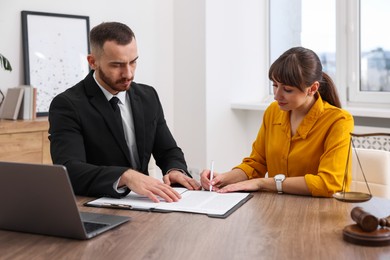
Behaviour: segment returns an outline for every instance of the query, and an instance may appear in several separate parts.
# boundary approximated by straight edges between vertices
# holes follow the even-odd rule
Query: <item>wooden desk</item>
[[[368,247],[351,244],[344,241],[342,237],[342,229],[353,222],[349,215],[352,208],[358,205],[380,217],[390,215],[390,200],[375,198],[368,202],[359,204],[350,204],[337,201],[333,199],[304,197],[289,195],[279,195],[272,193],[254,193],[254,197],[226,219],[215,219],[202,215],[183,213],[155,213],[134,211],[81,207],[79,208],[84,211],[112,213],[132,217],[132,221],[88,241],[82,241],[5,231],[0,231],[0,253],[6,259],[25,259],[33,256],[38,259],[176,259],[313,259],[390,259],[390,247]],[[77,201],[80,205],[91,198],[79,197]]]
[[[49,125],[47,117],[43,117],[35,120],[0,120],[0,160],[5,161],[20,162],[37,163],[52,164],[50,153],[50,143],[48,139],[48,131]]]

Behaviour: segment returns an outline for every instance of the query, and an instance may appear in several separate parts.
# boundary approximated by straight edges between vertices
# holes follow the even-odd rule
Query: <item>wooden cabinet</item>
[[[47,118],[45,117],[32,120],[18,120],[14,121],[10,120],[0,120],[0,161],[26,162],[31,163],[37,163],[50,164],[52,163],[50,153],[50,143],[48,139],[48,132],[49,124]]]

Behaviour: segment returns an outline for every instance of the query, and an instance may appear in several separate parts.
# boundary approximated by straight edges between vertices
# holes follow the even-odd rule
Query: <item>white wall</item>
[[[261,123],[262,111],[231,110],[231,103],[235,102],[260,100],[268,90],[268,70],[266,1],[260,0],[176,0],[116,0],[111,3],[103,0],[70,0],[66,1],[36,0],[32,1],[20,0],[6,1],[0,0],[0,52],[10,60],[14,68],[11,73],[0,70],[0,87],[4,92],[7,88],[23,84],[23,64],[20,14],[21,10],[81,15],[89,16],[91,28],[101,22],[114,20],[126,23],[134,30],[137,38],[140,57],[135,81],[153,85],[159,93],[167,121],[179,145],[183,148],[189,167],[200,170],[209,166],[211,160],[215,161],[216,171],[225,171],[239,163],[244,156],[248,155]]]
[[[256,127],[248,126],[248,118],[254,119],[252,115],[241,111],[233,111],[230,107],[231,101],[254,100],[259,99],[267,89],[266,70],[267,62],[265,30],[265,1],[215,0],[211,1],[199,0],[174,1],[174,33],[175,63],[174,67],[175,89],[175,136],[185,152],[190,167],[200,170],[209,167],[211,160],[215,160],[215,169],[220,172],[228,170],[240,162],[242,158],[250,152],[251,144],[256,136],[261,120],[261,112],[255,112],[256,121],[250,123]]]
[[[137,37],[140,58],[138,64],[135,81],[152,85],[157,89],[164,107],[169,126],[173,126],[173,36],[173,0],[116,0],[112,2],[100,0],[85,0],[81,1],[73,0],[64,1],[36,0],[32,1],[20,0],[7,1],[1,0],[0,5],[0,52],[10,60],[13,69],[11,73],[0,69],[0,89],[5,93],[7,88],[23,84],[23,62],[21,24],[21,10],[90,16],[90,28],[104,21],[117,21],[125,23],[133,29]]]
[[[267,59],[266,47],[267,41],[266,36],[266,22],[265,1],[216,0],[207,2],[206,15],[207,26],[206,31],[206,62],[207,71],[206,75],[207,125],[207,161],[215,160],[216,171],[225,171],[240,163],[243,157],[248,155],[251,149],[251,144],[256,136],[247,123],[247,119],[251,115],[230,109],[232,101],[253,100],[260,100],[267,90]],[[251,123],[256,126],[256,134],[262,118]]]
[[[176,140],[183,150],[189,167],[199,170],[205,167],[206,141],[206,135],[205,78],[206,71],[205,60],[205,15],[204,0],[181,0],[179,1],[174,1],[174,81],[175,88],[174,95],[174,108],[175,106],[174,118],[175,136]]]

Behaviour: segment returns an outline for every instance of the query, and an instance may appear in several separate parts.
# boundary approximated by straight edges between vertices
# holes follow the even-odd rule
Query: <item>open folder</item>
[[[186,212],[204,214],[208,215],[210,217],[225,218],[236,210],[253,196],[249,193],[234,192],[232,193],[220,193],[205,191],[196,191],[183,188],[173,188],[183,197],[177,202],[166,203],[162,198],[159,203],[152,202],[149,198],[137,194],[131,191],[127,196],[119,199],[104,197],[90,201],[84,204],[87,206],[102,207],[126,209],[139,210],[143,210],[155,212]]]

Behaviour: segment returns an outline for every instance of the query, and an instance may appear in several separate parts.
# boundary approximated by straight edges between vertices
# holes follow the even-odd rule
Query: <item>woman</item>
[[[311,50],[301,47],[294,47],[282,54],[271,66],[269,72],[269,78],[273,83],[274,97],[275,101],[265,111],[262,124],[257,137],[252,147],[252,151],[249,157],[243,159],[242,163],[231,170],[223,174],[214,173],[214,177],[211,182],[214,191],[222,192],[267,190],[293,194],[329,197],[336,192],[342,190],[346,166],[348,170],[346,182],[348,190],[351,179],[351,163],[347,164],[349,153],[350,134],[353,130],[354,123],[353,118],[348,112],[342,109],[334,83],[328,75],[322,71],[322,65],[317,55]],[[210,170],[204,170],[201,175],[201,181],[203,188],[208,189],[210,182]],[[269,178],[265,178],[267,172]]]

